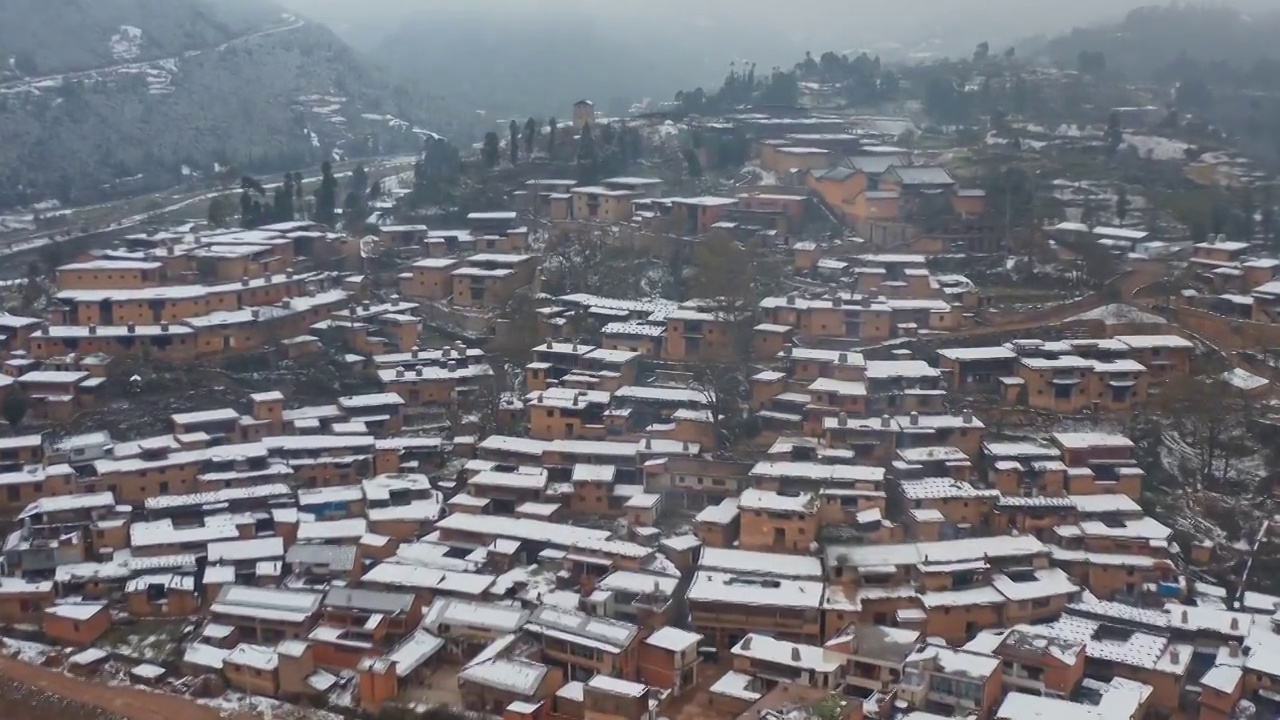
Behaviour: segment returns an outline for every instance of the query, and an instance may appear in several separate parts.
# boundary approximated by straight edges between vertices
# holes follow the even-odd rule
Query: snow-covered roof
[[[1049,548],[1034,537],[1027,535],[1011,535],[929,542],[877,545],[861,545],[833,544],[825,547],[826,561],[829,566],[852,567],[879,567],[916,565],[922,563],[951,563],[987,559],[1026,557],[1049,554]]]
[[[751,488],[742,492],[739,498],[739,508],[746,510],[757,510],[776,513],[794,513],[810,515],[816,512],[817,504],[815,496],[810,493],[804,493],[786,494],[774,491]]]
[[[822,563],[818,557],[799,555],[788,555],[728,548],[704,547],[699,562],[699,569],[706,571],[718,571],[737,574],[784,577],[796,579],[821,580],[823,576]]]
[[[820,673],[831,673],[842,667],[848,658],[844,654],[829,650],[823,647],[787,641],[756,633],[749,633],[736,645],[730,651],[735,656],[764,662],[771,666],[783,666]]]
[[[1159,349],[1194,348],[1194,343],[1178,335],[1124,335],[1115,337],[1115,339],[1134,349]]]
[[[696,572],[687,593],[687,601],[692,602],[750,605],[751,606],[817,610],[821,605],[825,583],[813,581],[770,578],[700,570]]]
[[[698,633],[668,625],[658,629],[647,637],[644,643],[673,652],[679,653],[684,651],[700,642],[704,636]]]

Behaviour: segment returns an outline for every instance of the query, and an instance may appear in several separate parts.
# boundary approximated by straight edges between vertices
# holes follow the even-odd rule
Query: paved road
[[[119,207],[122,217],[107,223],[100,222],[92,224],[88,233],[74,233],[70,236],[63,236],[66,230],[52,232],[20,233],[0,238],[0,257],[55,242],[61,242],[107,231],[128,229],[192,206],[207,202],[221,195],[238,194],[240,189],[219,189],[188,192],[174,189],[85,208],[100,211],[106,208]],[[356,165],[363,163],[368,171],[388,171],[399,172],[411,167],[416,159],[416,155],[399,155],[375,159],[354,160],[335,164],[335,177],[348,177]],[[152,197],[162,203],[159,207],[139,213],[124,215],[128,211],[127,206]],[[304,182],[317,182],[321,175],[313,170],[314,174],[304,176]],[[269,190],[279,187],[282,181],[263,184]],[[80,224],[73,219],[70,225]],[[78,209],[72,208],[73,213]]]
[[[179,61],[184,57],[193,57],[208,51],[218,51],[259,38],[298,29],[306,25],[305,21],[288,15],[283,24],[240,36],[215,47],[188,51],[181,55],[144,61],[124,63],[81,71],[27,78],[0,83],[0,92],[9,91],[16,91],[23,87],[79,80],[94,80],[101,75],[163,66],[164,64]]]

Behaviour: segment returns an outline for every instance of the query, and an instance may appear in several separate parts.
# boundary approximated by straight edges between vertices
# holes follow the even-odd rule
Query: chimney
[[[423,377],[424,369],[420,364],[419,366],[415,368],[415,373],[417,377]]]
[[[241,283],[242,287],[249,287],[250,281],[247,276],[242,276]]]
[[[273,279],[273,274],[270,272],[266,272],[264,275],[264,283],[271,283]]]
[[[452,373],[457,371],[458,367],[456,361],[449,361],[447,365],[447,370]]]
[[[644,446],[643,446],[645,450],[652,450],[652,443],[651,438],[647,437],[644,440]]]
[[[1238,657],[1240,652],[1240,648],[1239,643],[1233,641],[1228,643],[1228,649],[1230,657]]]
[[[168,256],[176,256],[176,246],[171,245],[166,248]]]
[[[546,349],[552,349],[553,347],[553,343],[552,339],[548,337],[546,341]]]
[[[466,347],[465,344],[460,341],[455,341],[454,346],[455,350],[460,354],[465,354]]]
[[[251,318],[256,321],[260,319],[261,315],[261,312],[259,308],[253,308],[251,311]]]
[[[1187,609],[1183,609],[1181,613],[1181,623],[1186,624],[1189,622],[1189,613]]]
[[[840,412],[838,416],[838,423],[840,427],[847,427],[848,423],[848,415],[844,412]]]
[[[1170,660],[1174,665],[1180,664],[1180,655],[1179,651],[1175,648],[1170,648]]]
[[[1230,628],[1233,631],[1238,631],[1240,628],[1239,618],[1235,617],[1231,617]]]
[[[166,321],[162,321],[160,324],[160,328],[163,333],[168,333],[170,330],[170,324]]]
[[[88,331],[89,335],[97,335],[97,325],[92,323],[88,324]]]
[[[405,376],[405,371],[403,367],[396,368],[395,377],[398,379],[403,379]]]
[[[575,353],[579,352],[578,351],[578,344],[576,340],[575,340],[572,345],[572,351]]]
[[[881,428],[887,429],[891,427],[892,421],[892,417],[886,414],[882,416],[881,421]]]
[[[919,413],[915,411],[910,412],[910,425],[915,426],[919,426]]]
[[[799,662],[801,659],[801,650],[797,647],[792,647],[791,652],[791,658],[792,662]]]
[[[751,648],[752,640],[752,636],[749,635],[741,641],[741,646],[744,651],[749,651]]]
[[[786,298],[786,304],[792,306],[796,306],[796,298],[795,294],[788,294]]]
[[[411,357],[414,359],[418,359],[420,355],[420,350],[419,346],[415,345],[411,351]]]
[[[966,408],[962,413],[961,417],[964,424],[970,424],[974,421],[974,416],[972,410]]]
[[[292,267],[287,268],[285,273],[287,278],[292,279],[295,274],[294,268]]]
[[[838,364],[848,364],[848,353],[842,351],[838,356]]]
[[[688,453],[691,449],[688,441],[682,441],[682,452]]]
[[[372,309],[372,302],[366,299],[363,303],[363,310],[367,312]]]
[[[832,302],[834,307],[839,308],[843,307],[843,298],[838,294],[834,296]]]
[[[129,322],[127,325],[127,330],[128,334],[136,334],[136,324],[133,322]]]

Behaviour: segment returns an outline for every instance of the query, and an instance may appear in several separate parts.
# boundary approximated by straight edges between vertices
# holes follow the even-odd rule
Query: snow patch
[[[1094,320],[1102,320],[1106,325],[1121,324],[1168,324],[1165,319],[1157,315],[1143,311],[1133,306],[1125,304],[1110,304],[1068,318],[1066,322]]]
[[[1195,147],[1187,143],[1165,137],[1130,134],[1123,134],[1123,145],[1134,149],[1141,158],[1157,161],[1164,161],[1185,160],[1187,151]]]
[[[1221,380],[1241,390],[1251,390],[1259,388],[1268,384],[1268,380],[1240,368],[1236,368],[1219,376]]]
[[[112,36],[109,45],[113,58],[119,61],[127,61],[136,59],[140,55],[143,39],[142,29],[132,26],[124,25],[119,27],[119,32]]]

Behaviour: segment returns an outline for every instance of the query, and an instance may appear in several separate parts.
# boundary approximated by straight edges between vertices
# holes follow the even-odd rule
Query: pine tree
[[[1118,111],[1112,111],[1109,117],[1106,135],[1107,143],[1109,152],[1114,155],[1119,149],[1123,142],[1123,134],[1121,124],[1121,118]]]
[[[227,226],[232,214],[234,211],[234,207],[228,197],[224,195],[219,195],[211,200],[208,209],[208,222],[211,226],[221,228]]]
[[[243,189],[239,198],[241,225],[244,228],[253,228],[253,200],[248,190]]]
[[[326,160],[322,165],[322,177],[320,185],[315,192],[315,221],[333,228],[335,220],[338,184],[333,174],[331,163]]]
[[[295,188],[292,174],[285,173],[282,185],[275,192],[274,204],[277,221],[282,222],[288,222],[294,220],[294,208]]]
[[[519,159],[520,137],[520,127],[513,118],[509,123],[508,127],[509,141],[509,156],[512,165],[516,165]]]
[[[29,404],[27,397],[21,390],[15,389],[8,394],[0,406],[0,411],[3,415],[5,420],[12,428],[16,428],[22,421],[27,413]]]
[[[684,151],[684,156],[688,174],[692,178],[701,178],[703,174],[702,164],[697,152],[690,148]]]
[[[558,124],[555,118],[551,117],[548,121],[548,157],[554,160],[555,154]]]
[[[525,153],[528,158],[532,158],[534,151],[534,147],[540,128],[538,123],[533,117],[529,117],[524,126],[524,132],[523,137],[525,148]]]
[[[362,229],[367,213],[363,196],[352,189],[345,195],[343,206],[343,225],[349,232],[356,233]]]
[[[366,195],[368,189],[369,179],[366,170],[362,164],[358,164],[352,172],[349,183],[348,191],[353,192],[362,198]]]
[[[485,134],[482,151],[482,158],[486,167],[493,168],[497,166],[499,161],[500,145],[500,141],[496,132],[490,131]]]
[[[1277,225],[1276,211],[1274,203],[1273,192],[1271,186],[1264,186],[1261,195],[1260,229],[1266,241],[1275,242],[1277,233],[1280,229]]]
[[[1128,195],[1127,186],[1121,185],[1118,189],[1115,204],[1115,212],[1118,220],[1123,223],[1128,215],[1130,207],[1130,200]]]
[[[578,180],[584,183],[592,183],[598,181],[599,165],[599,156],[593,132],[590,124],[585,124],[582,129],[577,150],[576,161]]]

